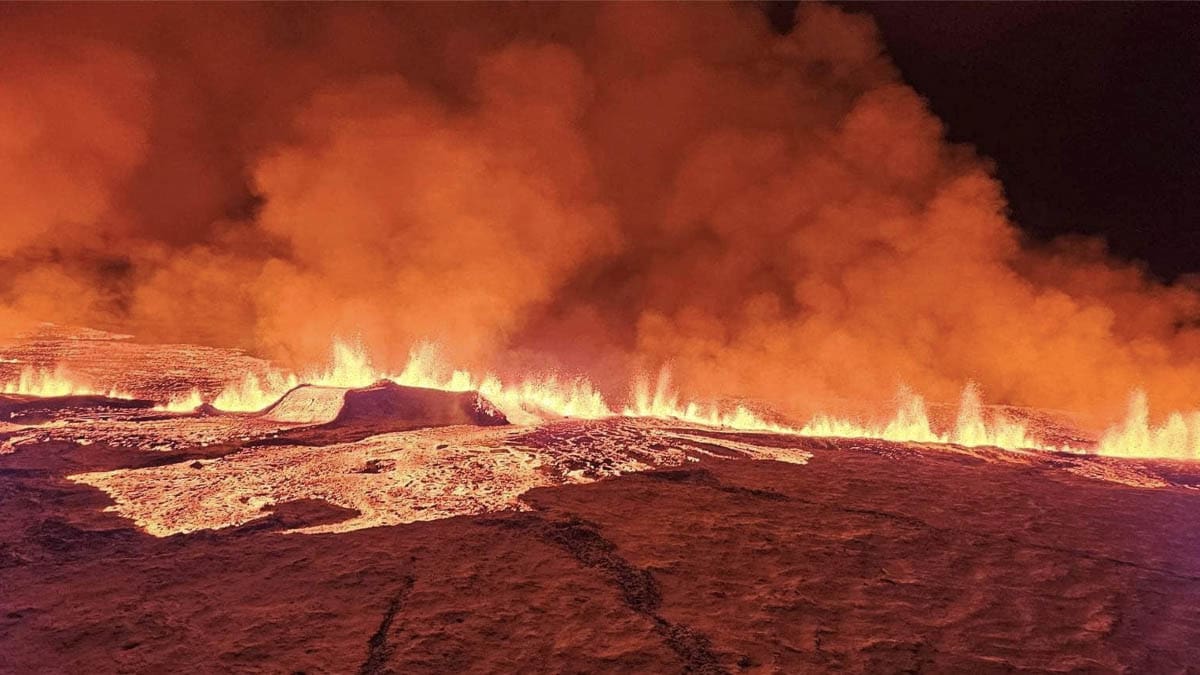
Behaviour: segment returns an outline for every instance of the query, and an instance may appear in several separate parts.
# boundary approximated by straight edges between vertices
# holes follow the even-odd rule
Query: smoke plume
[[[358,336],[381,362],[400,363],[415,340],[434,339],[460,364],[498,368],[559,367],[585,374],[612,391],[640,369],[670,364],[677,386],[695,397],[756,397],[793,414],[889,396],[901,382],[936,400],[954,400],[966,381],[978,382],[989,401],[1075,410],[1105,421],[1119,416],[1131,388],[1144,387],[1158,407],[1191,408],[1200,382],[1200,289],[1185,282],[1164,286],[1087,239],[1032,245],[1007,218],[1003,188],[971,148],[947,143],[941,123],[892,66],[868,17],[803,3],[789,32],[780,35],[754,6],[631,4],[590,5],[186,5],[4,6],[0,11],[0,315],[116,329],[147,339],[239,346],[292,365],[323,358],[333,336]]]

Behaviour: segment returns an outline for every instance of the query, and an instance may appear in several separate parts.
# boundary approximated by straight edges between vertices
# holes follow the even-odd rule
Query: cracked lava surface
[[[1181,672],[1200,658],[1194,638],[1200,628],[1200,527],[1196,526],[1197,476],[1180,466],[865,442],[790,439],[638,424],[564,422],[532,429],[454,427],[392,433],[328,445],[255,445],[152,449],[39,438],[0,456],[0,578],[4,589],[0,619],[0,670],[7,672],[307,672],[792,672],[842,670]]]
[[[499,424],[469,396],[398,389],[368,405],[397,404],[406,416],[334,415],[311,407],[339,397],[319,392],[287,415],[173,414],[82,398],[15,403],[0,438],[0,672],[218,673],[663,672],[1184,672],[1200,660],[1200,491],[1200,473],[1193,464],[939,445],[730,432],[659,419],[560,420],[529,426]]]

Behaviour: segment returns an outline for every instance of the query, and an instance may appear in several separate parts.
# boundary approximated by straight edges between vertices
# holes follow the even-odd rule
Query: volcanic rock
[[[377,427],[393,430],[423,427],[461,425],[491,426],[508,424],[507,417],[477,392],[455,392],[404,386],[388,381],[381,381],[369,387],[355,389],[304,385],[292,389],[275,404],[262,413],[262,417],[271,421],[321,425],[326,428]]]
[[[137,410],[150,408],[154,405],[153,401],[136,399],[125,399],[96,395],[79,395],[44,398],[20,395],[0,395],[0,417],[8,421],[26,424],[40,424],[85,411],[91,412],[107,410]]]
[[[0,456],[0,672],[308,672],[312,673],[715,672],[1185,672],[1200,659],[1200,580],[1197,469],[1188,463],[1134,462],[1114,458],[732,432],[643,420],[556,421],[533,428],[447,427],[384,435],[327,446],[244,447],[188,470],[193,454],[44,441]],[[267,424],[260,416],[139,421],[160,433],[166,425]],[[566,475],[584,465],[616,467],[605,480],[567,480]],[[71,436],[101,433],[88,426],[66,427]],[[379,473],[358,471],[373,459],[378,461]],[[104,423],[130,434],[134,423]]]

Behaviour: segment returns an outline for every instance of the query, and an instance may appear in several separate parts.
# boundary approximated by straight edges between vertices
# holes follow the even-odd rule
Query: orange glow
[[[193,389],[186,393],[169,399],[166,403],[154,407],[156,411],[176,412],[193,412],[203,404],[203,400],[201,392],[197,389]]]
[[[133,399],[132,395],[113,389],[103,390],[83,381],[60,365],[53,369],[42,369],[27,367],[22,370],[16,379],[5,383],[0,388],[4,394],[10,394],[43,397],[81,396],[85,395],[96,396],[105,396],[110,398]]]
[[[240,382],[228,386],[212,402],[217,409],[228,411],[255,411],[265,409],[290,389],[302,383],[334,387],[362,387],[386,379],[401,385],[451,391],[477,390],[516,423],[533,423],[559,417],[597,419],[618,415],[601,394],[586,378],[564,379],[552,374],[539,375],[509,384],[490,374],[480,376],[445,365],[437,347],[430,343],[420,343],[411,352],[407,363],[399,374],[391,374],[374,367],[362,346],[337,341],[333,347],[330,362],[326,368],[299,375],[274,372],[265,377],[249,374]],[[723,411],[717,407],[682,401],[672,389],[665,369],[652,392],[647,383],[638,383],[631,403],[620,413],[626,416],[668,418],[704,425],[760,431],[795,432],[791,428],[767,422],[744,407]]]
[[[514,423],[534,423],[548,418],[563,417],[594,419],[612,416],[612,412],[602,395],[585,379],[561,380],[551,375],[528,378],[517,384],[505,384],[497,376],[486,374],[479,378],[466,371],[447,367],[441,359],[438,348],[430,343],[420,343],[412,350],[407,364],[400,375],[387,377],[401,385],[456,391],[477,390],[502,411]]]
[[[277,372],[270,372],[263,376],[248,372],[241,380],[227,386],[213,399],[212,404],[217,409],[229,412],[257,412],[265,409],[280,398],[289,390],[300,384],[299,379],[294,375]]]
[[[883,425],[861,424],[842,419],[818,415],[799,432],[805,435],[850,438],[872,438],[900,442],[951,443],[966,446],[988,446],[1014,450],[1023,449],[1059,450],[1059,448],[1045,444],[1029,435],[1024,425],[999,415],[987,419],[977,387],[969,384],[963,391],[953,429],[943,433],[935,432],[928,417],[924,398],[906,389],[900,391],[898,408],[893,418]]]
[[[633,417],[650,417],[674,419],[709,426],[730,428],[748,431],[767,431],[781,433],[798,433],[795,429],[786,426],[770,423],[743,406],[737,406],[730,410],[722,410],[716,405],[703,405],[696,402],[682,400],[672,386],[669,371],[664,368],[659,374],[652,389],[648,380],[642,379],[635,383],[631,403],[624,410],[623,415]]]
[[[1187,414],[1174,411],[1160,423],[1152,424],[1147,394],[1138,390],[1131,398],[1126,419],[1108,428],[1099,438],[1094,449],[1058,445],[1037,437],[1022,422],[986,408],[977,387],[973,383],[963,388],[953,424],[940,429],[930,418],[924,397],[906,388],[899,390],[897,408],[888,420],[873,422],[819,414],[800,427],[768,418],[744,405],[719,405],[691,400],[678,391],[665,367],[654,379],[643,377],[634,382],[626,405],[614,408],[592,382],[583,377],[566,378],[552,373],[537,374],[509,384],[492,374],[479,375],[449,366],[436,344],[420,342],[411,350],[405,366],[396,374],[376,367],[363,345],[335,340],[327,364],[298,374],[278,369],[246,373],[242,379],[229,384],[209,399],[195,387],[155,407],[159,412],[192,412],[207,401],[224,412],[258,412],[268,408],[293,388],[302,384],[357,389],[386,379],[401,385],[450,391],[478,391],[516,424],[534,424],[558,418],[599,419],[618,416],[677,420],[684,423],[749,432],[764,432],[818,437],[857,438],[1023,450],[1056,451],[1147,458],[1200,459],[1200,411]],[[42,397],[96,395],[130,399],[134,396],[114,389],[102,391],[61,366],[53,369],[25,368],[15,379],[0,386],[2,393]]]
[[[909,389],[900,389],[896,411],[885,423],[871,423],[818,414],[801,427],[769,420],[743,405],[721,406],[688,400],[673,387],[669,372],[664,368],[653,381],[645,377],[634,383],[628,404],[614,409],[587,378],[564,379],[553,375],[533,376],[511,385],[492,375],[479,376],[447,365],[433,343],[418,343],[399,375],[376,369],[362,346],[335,341],[328,367],[301,376],[276,371],[262,377],[252,374],[222,391],[212,402],[219,409],[229,411],[255,411],[267,408],[289,389],[303,383],[337,387],[360,387],[385,379],[402,385],[453,391],[478,390],[516,424],[532,424],[559,417],[595,419],[617,416],[668,419],[694,424],[745,431],[825,437],[878,439],[896,442],[913,442],[1083,453],[1087,449],[1056,445],[1036,437],[1020,422],[1002,414],[986,412],[978,387],[972,384],[963,389],[953,427],[938,431],[930,420],[923,397]],[[1173,413],[1162,426],[1151,428],[1145,394],[1137,394],[1125,422],[1106,431],[1095,451],[1114,456],[1200,458],[1200,414]]]
[[[1200,459],[1200,410],[1189,413],[1173,412],[1158,426],[1151,426],[1148,399],[1144,392],[1138,391],[1131,396],[1128,414],[1124,422],[1108,429],[1099,440],[1099,454],[1127,457],[1185,459]]]
[[[506,384],[493,375],[478,377],[466,371],[448,368],[440,356],[437,347],[429,343],[421,343],[414,347],[404,368],[395,374],[375,368],[366,351],[359,345],[336,340],[332,349],[330,361],[324,369],[312,370],[302,375],[273,371],[265,375],[247,374],[242,381],[229,385],[213,399],[213,406],[227,412],[246,412],[264,410],[290,389],[302,383],[332,387],[363,387],[382,380],[389,380],[401,385],[451,391],[477,390],[504,412],[509,419],[518,423],[532,423],[551,417],[599,418],[613,415],[602,395],[585,380],[561,380],[553,376],[530,378],[514,385]]]

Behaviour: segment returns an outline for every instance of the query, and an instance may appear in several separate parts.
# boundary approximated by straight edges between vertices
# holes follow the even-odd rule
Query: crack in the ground
[[[791,499],[788,495],[770,490],[723,484],[716,476],[706,469],[676,469],[647,472],[640,474],[642,477],[653,480],[680,483],[692,483],[730,494],[743,495],[773,501],[787,501]]]
[[[561,520],[548,520],[538,516],[523,516],[518,518],[490,521],[497,526],[529,530],[544,540],[564,550],[585,567],[601,571],[618,588],[626,605],[652,621],[656,631],[683,663],[683,672],[713,675],[728,673],[719,663],[712,651],[710,638],[684,624],[671,622],[660,614],[662,599],[658,585],[650,571],[634,565],[617,553],[615,544],[603,537],[594,525],[574,516]]]
[[[388,635],[395,617],[402,605],[405,598],[413,587],[414,580],[413,576],[407,576],[403,579],[401,587],[391,598],[378,628],[368,641],[368,656],[359,669],[359,675],[381,675],[386,672],[384,668],[394,649],[388,643]]]

